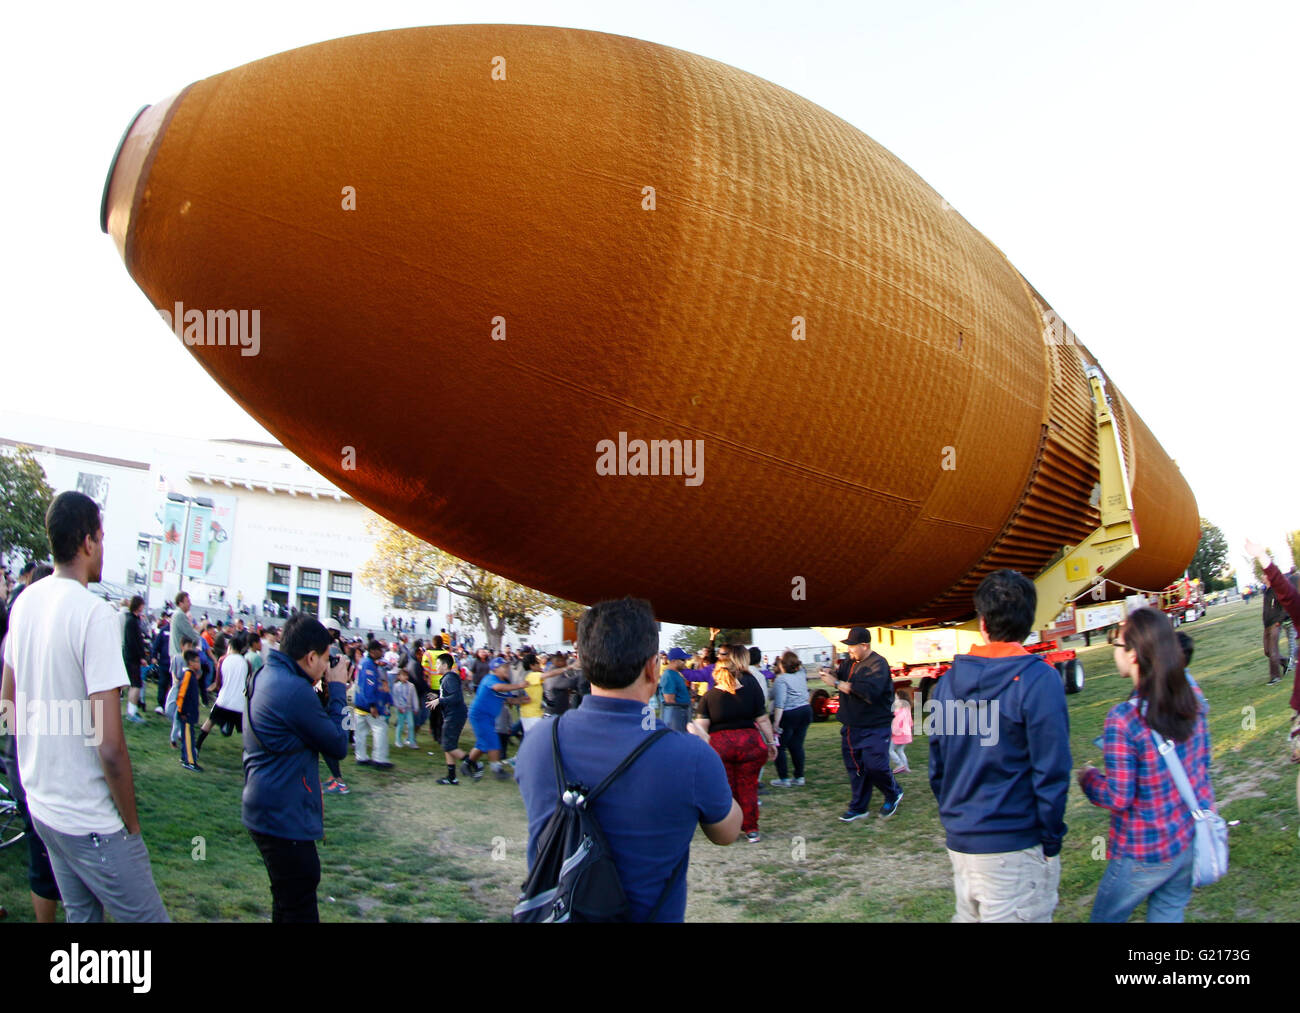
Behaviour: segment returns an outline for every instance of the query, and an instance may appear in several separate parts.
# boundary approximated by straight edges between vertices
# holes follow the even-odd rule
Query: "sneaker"
[[[471,778],[476,781],[482,779],[484,772],[482,765],[474,768],[470,771]]]
[[[496,779],[500,781],[509,780],[512,778],[511,772],[503,768],[496,770],[495,775]]]
[[[798,777],[793,779],[792,784],[800,787],[805,786],[805,777]]]
[[[435,782],[440,785],[459,785],[459,780],[457,779],[444,777],[439,779]]]
[[[894,768],[892,772],[894,774],[910,773],[910,767],[906,765],[901,765]]]
[[[133,715],[127,714],[124,720],[134,723],[145,723],[145,718],[137,714]]]
[[[792,786],[792,781],[789,779],[776,779],[770,782],[772,787],[781,787],[783,788]]]
[[[901,790],[893,802],[887,802],[883,804],[880,810],[880,815],[882,819],[887,819],[896,813],[899,805],[903,797],[903,793]]]
[[[326,781],[322,787],[325,793],[336,794],[348,794],[350,790],[344,783],[332,777]]]
[[[746,833],[745,838],[748,843],[756,843],[760,841],[760,834],[756,831],[753,831]]]
[[[186,770],[198,772],[202,772],[204,768],[196,764],[184,763],[184,762],[180,765]]]
[[[467,774],[472,775],[477,766],[467,758],[461,761],[461,769]]]
[[[370,765],[377,769],[390,769],[395,765],[391,762],[385,761],[372,761]]]
[[[870,812],[864,811],[859,812],[849,809],[844,812],[838,819],[842,822],[849,823],[861,818],[868,817]]]
[[[1280,676],[1269,679],[1266,685],[1271,686],[1277,684],[1281,682],[1281,677]]]
[[[374,764],[374,761],[368,758],[364,759],[359,759],[356,761],[358,766],[370,766]]]
[[[154,712],[160,716],[166,716],[166,713],[163,707],[159,706],[154,708]]]

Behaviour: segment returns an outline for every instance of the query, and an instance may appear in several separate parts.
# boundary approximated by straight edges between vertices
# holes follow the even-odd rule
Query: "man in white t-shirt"
[[[117,922],[169,920],[153,880],[148,854],[140,833],[132,775],[120,709],[120,689],[129,684],[121,652],[121,629],[114,609],[88,591],[86,585],[102,578],[103,532],[98,505],[84,494],[69,491],[57,495],[46,513],[46,527],[55,563],[54,575],[30,587],[15,606],[5,650],[2,693],[3,717],[16,734],[18,760],[31,817],[49,854],[69,922],[102,921],[105,908]]]

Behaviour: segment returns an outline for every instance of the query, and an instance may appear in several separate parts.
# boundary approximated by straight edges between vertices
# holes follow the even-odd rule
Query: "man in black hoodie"
[[[837,716],[842,725],[841,734],[842,755],[851,783],[852,794],[848,809],[839,819],[843,822],[851,822],[868,815],[873,787],[880,787],[885,800],[880,812],[882,818],[889,818],[896,812],[903,793],[892,775],[888,755],[891,737],[892,709],[894,695],[891,671],[886,659],[872,650],[870,632],[864,627],[854,627],[845,642],[850,648],[850,657],[840,662],[835,675],[823,671],[822,680],[839,691]]]
[[[1055,668],[1023,649],[1022,642],[1030,634],[1036,607],[1036,591],[1029,579],[1011,570],[998,570],[983,579],[973,598],[986,644],[955,657],[951,669],[939,680],[926,709],[923,730],[930,738],[930,776],[954,872],[957,922],[1050,922],[1058,899],[1061,844],[1067,829],[1063,818],[1069,787],[1071,766],[1068,714],[1062,680]]]

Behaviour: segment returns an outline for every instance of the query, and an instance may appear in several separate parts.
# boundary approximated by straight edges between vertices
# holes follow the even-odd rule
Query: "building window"
[[[331,572],[329,578],[329,589],[331,594],[340,595],[350,595],[352,584],[352,575],[349,573],[339,573]]]
[[[321,585],[321,574],[319,570],[315,570],[299,569],[299,587],[305,589],[319,590]]]
[[[269,569],[268,583],[274,585],[288,586],[290,577],[290,567],[287,565],[275,564],[270,564]]]

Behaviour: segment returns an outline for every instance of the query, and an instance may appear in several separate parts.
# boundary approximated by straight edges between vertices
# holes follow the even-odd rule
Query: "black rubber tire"
[[[1081,692],[1084,684],[1085,676],[1084,669],[1081,661],[1077,658],[1072,661],[1061,662],[1065,691],[1068,696]]]

